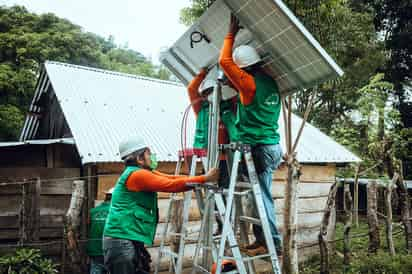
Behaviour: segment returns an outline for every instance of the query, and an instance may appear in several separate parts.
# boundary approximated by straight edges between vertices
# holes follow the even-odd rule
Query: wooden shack
[[[15,181],[34,178],[46,179],[55,178],[55,182],[41,185],[41,195],[47,198],[49,202],[41,202],[40,209],[41,220],[40,235],[51,236],[47,232],[50,225],[58,227],[55,237],[61,237],[62,218],[55,218],[52,223],[45,216],[50,212],[61,216],[67,208],[67,200],[71,188],[70,177],[80,177],[88,182],[88,208],[92,207],[95,201],[103,199],[103,192],[114,185],[123,168],[117,149],[120,141],[125,137],[137,135],[142,136],[156,154],[159,162],[159,171],[173,173],[176,165],[177,153],[183,146],[189,147],[193,138],[182,139],[182,136],[193,136],[194,115],[190,112],[186,128],[181,126],[184,113],[189,103],[185,87],[176,83],[92,68],[54,62],[46,62],[41,70],[35,93],[21,135],[20,142],[17,146],[7,143],[0,147],[0,151],[8,150],[7,158],[0,161],[0,178]],[[330,187],[335,179],[336,167],[360,160],[356,156],[314,127],[308,124],[303,132],[297,151],[298,158],[302,166],[301,182],[299,186],[298,240],[301,247],[316,241],[320,224]],[[283,165],[274,174],[273,195],[276,205],[276,213],[280,231],[282,231],[285,181],[286,171]],[[160,220],[154,247],[149,248],[155,262],[159,237],[164,225],[166,210],[169,194],[159,194]],[[16,216],[20,202],[18,198],[1,200],[1,209],[13,207],[7,214]],[[199,216],[194,200],[189,223],[194,230],[200,225]],[[18,229],[16,222],[1,223],[1,229],[12,230],[15,238]],[[293,116],[293,132],[296,133],[301,121],[299,117]],[[302,254],[314,254],[317,248],[300,248]],[[194,248],[192,243],[188,248],[186,254],[188,263]],[[0,195],[9,195],[7,188],[0,188]],[[71,144],[61,143],[61,139],[70,140]],[[4,240],[12,234],[1,234]],[[283,134],[283,126],[281,122],[279,132]],[[34,142],[44,142],[41,145]],[[53,154],[55,148],[58,152]]]

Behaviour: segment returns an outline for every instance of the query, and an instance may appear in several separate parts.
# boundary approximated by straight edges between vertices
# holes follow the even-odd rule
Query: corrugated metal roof
[[[120,161],[117,148],[120,141],[127,136],[138,135],[142,136],[156,154],[159,161],[175,161],[177,157],[177,152],[180,148],[181,124],[185,108],[189,105],[186,88],[182,85],[167,81],[163,81],[114,72],[78,66],[54,62],[45,62],[46,71],[72,133],[82,160],[83,164],[95,162],[115,162]],[[299,162],[334,163],[343,163],[360,161],[355,155],[311,125],[307,124],[297,148]],[[32,132],[25,139],[35,137],[35,131],[29,127],[37,128],[36,122],[31,122],[28,116],[23,132]],[[194,116],[190,111],[188,136],[193,136]],[[293,115],[293,133],[297,132],[301,121],[299,117]],[[279,131],[283,139],[283,121],[281,117]],[[189,137],[188,144],[193,142]]]
[[[58,139],[54,139],[36,140],[29,140],[17,142],[0,142],[0,147],[10,147],[28,145],[39,145],[60,144],[65,144],[74,145],[75,143],[74,139],[72,138],[62,138]]]

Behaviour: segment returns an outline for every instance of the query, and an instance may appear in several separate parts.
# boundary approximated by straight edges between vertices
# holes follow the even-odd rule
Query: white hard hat
[[[209,79],[205,79],[201,84],[199,88],[199,94],[201,95],[207,90],[211,88],[214,88],[215,84],[215,81]]]
[[[109,190],[105,191],[105,194],[112,194],[114,190],[115,187],[110,188]]]
[[[227,85],[223,85],[222,88],[221,93],[222,91],[222,100],[226,100],[230,99],[234,97],[238,94],[236,90],[231,87]]]
[[[240,68],[244,68],[255,64],[261,61],[261,59],[258,53],[254,47],[247,45],[241,45],[235,49],[232,55],[232,57],[234,61]]]
[[[144,141],[141,137],[130,137],[123,141],[119,144],[119,149],[120,157],[123,159],[127,156],[135,152],[143,149],[148,147]]]

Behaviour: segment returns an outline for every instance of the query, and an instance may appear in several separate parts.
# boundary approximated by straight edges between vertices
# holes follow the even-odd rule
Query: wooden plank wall
[[[71,178],[80,176],[80,168],[50,168],[40,167],[32,168],[18,167],[16,168],[0,168],[0,182],[19,182],[25,179],[40,178],[41,182],[40,195],[40,239],[58,238],[62,236],[63,216],[66,212],[70,202],[72,187],[72,181],[56,181],[57,178]],[[16,240],[19,236],[19,214],[21,205],[22,193],[22,185],[9,185],[0,187],[0,240]],[[48,180],[43,182],[41,180]]]
[[[298,195],[299,199],[298,208],[298,246],[304,246],[317,242],[317,236],[319,232],[320,225],[330,188],[335,179],[335,175],[336,169],[335,165],[302,165],[302,169],[301,182],[298,187]],[[285,184],[286,180],[286,170],[285,166],[281,166],[274,174],[273,179],[273,198],[275,202],[277,222],[279,225],[280,232],[282,232]],[[149,248],[153,261],[156,261],[158,249],[161,234],[165,224],[169,193],[159,193],[159,222],[153,247]],[[187,264],[190,266],[190,258],[194,253],[194,241],[200,228],[200,215],[195,200],[192,200],[192,205],[190,215],[190,231],[194,232],[191,238],[193,238],[193,244],[188,244],[185,254]],[[104,191],[114,186],[119,175],[111,175],[109,176],[99,177],[98,190],[98,199],[104,198]],[[105,174],[120,173],[123,169],[122,164],[113,164],[109,165],[98,165],[99,174]],[[159,171],[172,174],[175,170],[176,163],[159,163]],[[300,249],[300,259],[318,253],[318,248],[316,247]],[[335,224],[335,216],[331,216],[332,220],[331,224]],[[184,173],[188,173],[186,168]]]

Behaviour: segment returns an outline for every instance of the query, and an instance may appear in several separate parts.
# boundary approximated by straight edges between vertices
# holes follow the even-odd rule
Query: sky
[[[0,0],[0,5],[12,6],[16,4],[25,6],[28,10],[39,14],[44,13],[51,12],[60,17],[65,18],[82,27],[85,31],[92,32],[107,38],[110,34],[114,36],[116,44],[124,45],[127,43],[128,47],[138,51],[147,57],[151,58],[153,62],[158,63],[158,56],[161,49],[172,45],[185,31],[188,28],[179,23],[179,13],[181,8],[189,6],[191,0],[117,0],[115,1],[101,0]]]

